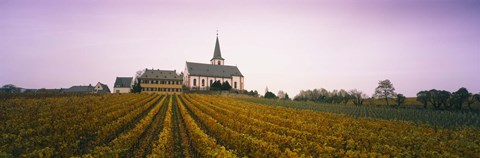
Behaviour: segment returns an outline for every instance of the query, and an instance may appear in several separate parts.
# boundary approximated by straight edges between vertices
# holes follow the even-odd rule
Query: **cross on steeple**
[[[213,65],[224,65],[224,59],[222,58],[219,44],[218,35],[218,27],[216,31],[217,32],[216,35],[217,35],[216,40],[214,52],[213,58],[210,60]]]

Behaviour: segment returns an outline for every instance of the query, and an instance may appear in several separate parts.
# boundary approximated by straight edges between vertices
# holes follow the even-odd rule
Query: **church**
[[[183,78],[184,76],[183,82],[185,86],[189,89],[194,90],[209,90],[211,85],[216,81],[220,81],[221,83],[228,82],[234,90],[244,90],[244,77],[240,71],[237,66],[224,65],[226,60],[222,57],[217,32],[216,42],[213,57],[210,61],[210,64],[189,62],[187,60]]]

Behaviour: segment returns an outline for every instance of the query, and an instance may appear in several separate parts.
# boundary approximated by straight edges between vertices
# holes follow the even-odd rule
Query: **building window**
[[[237,82],[234,82],[234,88],[237,89]]]
[[[213,83],[213,80],[210,80],[210,87]]]
[[[197,86],[196,85],[197,80],[195,78],[193,81],[193,86]]]
[[[221,61],[218,61],[218,65],[221,65]]]
[[[205,81],[206,80],[202,79],[202,86],[205,86]]]

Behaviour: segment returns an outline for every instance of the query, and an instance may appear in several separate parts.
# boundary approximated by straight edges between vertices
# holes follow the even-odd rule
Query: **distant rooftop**
[[[138,78],[143,79],[157,79],[174,80],[183,80],[183,75],[180,75],[176,73],[176,70],[168,70],[150,69],[146,69],[143,74]]]

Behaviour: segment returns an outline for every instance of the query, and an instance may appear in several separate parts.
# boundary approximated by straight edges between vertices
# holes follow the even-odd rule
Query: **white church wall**
[[[241,79],[241,77],[239,76],[233,76],[232,78],[232,82],[230,82],[231,85],[233,89],[241,89],[241,86],[240,86],[242,82]],[[236,82],[237,86],[235,88],[235,84]]]

